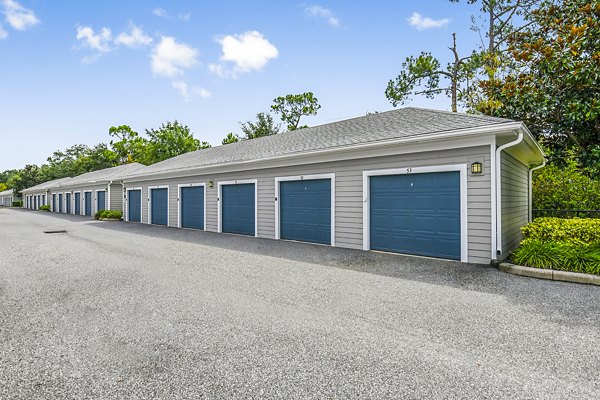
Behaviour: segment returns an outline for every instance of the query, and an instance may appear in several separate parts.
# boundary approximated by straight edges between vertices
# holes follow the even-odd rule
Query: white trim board
[[[129,205],[129,192],[132,191],[140,191],[140,221],[138,222],[142,223],[143,219],[143,206],[142,208],[143,202],[142,192],[143,188],[141,187],[132,187],[130,188],[126,188],[126,192],[124,202],[125,216],[124,220],[128,222],[132,222],[129,219],[129,211],[128,213]]]
[[[409,167],[377,170],[363,171],[363,250],[370,250],[370,201],[369,194],[370,192],[369,177],[373,176],[394,175],[440,172],[459,171],[460,175],[460,201],[461,205],[460,209],[461,231],[461,262],[468,262],[468,209],[467,176],[467,164],[455,164],[451,165],[430,166],[422,167]]]
[[[218,233],[222,233],[222,200],[221,202],[222,194],[222,186],[225,185],[248,184],[254,184],[255,194],[255,237],[258,237],[258,188],[257,179],[247,179],[243,180],[221,181],[218,182],[218,196],[217,200],[218,206],[217,205],[218,213]]]
[[[275,239],[281,239],[280,214],[279,197],[280,199],[280,182],[291,181],[315,180],[324,179],[330,179],[331,185],[331,220],[330,225],[331,233],[330,244],[333,248],[335,245],[335,200],[336,196],[335,189],[335,173],[327,173],[325,174],[304,175],[298,176],[275,177]]]
[[[178,184],[177,202],[178,204],[178,227],[182,229],[181,214],[181,203],[182,205],[181,198],[182,188],[191,187],[203,187],[203,230],[206,231],[206,214],[207,216],[206,207],[206,199],[207,195],[206,190],[206,183],[189,183],[187,184]],[[186,229],[194,229],[192,228],[183,228]]]
[[[152,203],[151,196],[152,190],[159,189],[167,189],[167,222],[166,226],[169,227],[170,225],[170,198],[169,200],[170,192],[169,185],[159,185],[155,186],[148,186],[147,191],[148,189],[148,195],[147,199],[148,207],[147,213],[148,213],[147,221],[148,219],[148,224],[152,224],[152,220],[151,203]]]

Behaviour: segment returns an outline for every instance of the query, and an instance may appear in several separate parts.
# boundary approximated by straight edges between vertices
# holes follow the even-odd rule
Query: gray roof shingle
[[[125,176],[138,173],[146,167],[144,165],[137,163],[132,163],[94,171],[76,176],[67,181],[61,182],[59,186],[62,187],[79,185],[89,183],[101,183],[108,182],[112,180],[118,180]]]
[[[410,107],[358,117],[322,125],[279,134],[191,152],[148,166],[142,171],[143,175],[210,166],[235,162],[258,160],[277,156],[363,144],[386,140],[411,137],[449,131],[510,123],[515,121],[506,119],[485,116]],[[135,173],[130,176],[138,176],[141,174]]]

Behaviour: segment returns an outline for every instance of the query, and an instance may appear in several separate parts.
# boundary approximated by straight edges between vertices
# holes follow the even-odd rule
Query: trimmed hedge
[[[538,218],[521,229],[526,238],[546,242],[557,242],[571,244],[587,244],[595,242],[600,242],[600,219],[584,219],[578,218],[568,219],[546,217],[542,218]]]
[[[99,220],[100,219],[121,219],[122,217],[122,212],[117,210],[100,210],[102,211],[98,211],[95,215],[95,219]]]
[[[48,205],[43,205],[39,206],[39,211],[50,211],[50,206]]]
[[[538,218],[521,229],[526,238],[521,242],[520,247],[513,252],[512,261],[518,264],[536,268],[551,269],[594,274],[600,275],[600,219],[582,219]]]

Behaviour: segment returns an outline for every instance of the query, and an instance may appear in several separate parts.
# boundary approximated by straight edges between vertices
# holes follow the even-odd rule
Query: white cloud
[[[191,17],[191,13],[187,12],[189,13],[178,14],[177,18],[180,20],[185,22],[189,21]]]
[[[151,58],[151,66],[154,74],[170,77],[174,77],[181,76],[186,68],[187,70],[198,63],[197,57],[199,51],[183,43],[177,43],[173,37],[163,36],[160,42],[153,48]]]
[[[149,45],[153,42],[152,38],[144,33],[142,29],[130,22],[130,29],[129,33],[123,32],[117,36],[114,42],[118,45],[123,45],[131,48],[142,47]]]
[[[437,28],[442,27],[446,25],[450,22],[450,18],[445,18],[437,20],[432,19],[428,17],[422,17],[419,13],[415,12],[407,20],[410,25],[416,27],[417,30],[424,30],[432,28]]]
[[[105,27],[101,29],[97,34],[91,27],[87,26],[78,26],[76,39],[82,42],[82,46],[96,51],[100,53],[104,53],[108,52],[112,49],[110,45],[112,38],[112,34],[110,29]]]
[[[338,17],[336,17],[332,11],[319,5],[312,5],[314,6],[306,7],[304,10],[306,14],[312,17],[326,20],[329,25],[335,27],[340,27],[340,21]]]
[[[40,21],[32,10],[25,8],[15,1],[13,0],[1,0],[3,8],[2,12],[4,13],[6,22],[14,29],[22,31],[39,23]]]
[[[189,101],[193,97],[209,98],[212,94],[204,88],[196,86],[190,88],[188,84],[184,81],[173,81],[172,84],[173,88],[177,90],[182,97],[183,97],[185,101]]]
[[[228,35],[217,39],[217,43],[221,44],[223,53],[220,59],[221,61],[232,62],[236,65],[233,70],[229,70],[222,64],[211,64],[208,66],[210,71],[222,77],[235,76],[236,72],[249,72],[253,70],[260,70],[272,59],[277,58],[279,53],[276,47],[272,44],[260,33],[256,31],[249,31],[239,35]]]
[[[170,17],[169,16],[166,10],[163,9],[159,7],[152,10],[153,14],[159,17],[166,18]]]
[[[0,40],[4,39],[8,37],[8,33],[4,30],[2,26],[0,24]]]

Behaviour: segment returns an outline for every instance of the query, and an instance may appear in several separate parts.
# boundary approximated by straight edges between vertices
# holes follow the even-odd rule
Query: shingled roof
[[[56,179],[54,180],[45,182],[32,187],[27,188],[21,191],[24,193],[26,192],[41,191],[51,188],[58,187],[61,183],[66,182],[72,179],[73,178],[68,177],[64,178]]]
[[[505,124],[516,122],[512,120],[485,116],[409,107],[400,109],[363,116],[271,136],[248,140],[187,153],[149,166],[130,176],[149,175],[178,170],[206,167],[235,162],[259,160],[278,156],[295,154],[318,150],[331,149],[388,140],[421,136],[449,131]]]
[[[137,163],[132,163],[118,166],[94,171],[82,174],[74,177],[69,180],[60,183],[58,186],[61,187],[73,186],[90,183],[108,183],[109,181],[118,180],[127,175],[136,174],[146,167],[144,165]]]

